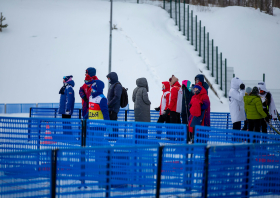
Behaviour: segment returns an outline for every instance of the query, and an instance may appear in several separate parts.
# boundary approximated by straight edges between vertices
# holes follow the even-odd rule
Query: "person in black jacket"
[[[184,80],[182,83],[183,94],[182,105],[182,113],[181,111],[182,123],[184,124],[188,124],[188,120],[190,113],[188,107],[189,104],[193,95],[193,92],[191,90],[191,82],[188,80]]]
[[[107,96],[109,112],[110,120],[116,120],[119,118],[117,117],[120,107],[120,103],[122,91],[122,86],[118,80],[118,76],[117,73],[113,72],[112,72],[108,74],[107,77],[109,81],[110,85]]]

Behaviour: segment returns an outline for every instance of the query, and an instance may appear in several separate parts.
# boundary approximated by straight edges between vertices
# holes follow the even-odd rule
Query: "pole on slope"
[[[206,63],[205,59],[205,55],[206,49],[205,50],[206,45],[206,41],[205,32],[205,27],[204,25],[204,29],[203,32],[204,36],[203,45],[204,43],[203,50],[203,63]],[[209,71],[209,68],[208,69]]]
[[[110,34],[109,49],[109,73],[111,72],[111,68],[112,52],[112,21],[113,5],[113,0],[109,0],[111,1],[110,16]]]
[[[195,46],[195,51],[197,51],[197,16],[196,14],[195,21],[195,27],[196,25],[195,30],[195,37],[196,41]]]
[[[189,6],[188,4],[187,15],[187,39],[189,42]]]
[[[225,96],[227,99],[227,59],[225,59]]]
[[[207,34],[207,65],[208,71],[210,67],[209,66],[209,50],[210,52],[209,45],[209,31]]]
[[[185,0],[184,1],[184,16],[183,14],[184,18],[184,27],[183,34],[185,37]]]
[[[220,53],[220,81],[221,85],[220,88],[222,91],[222,83],[223,85],[222,78],[222,65],[223,67],[222,62],[222,53]]]
[[[218,61],[219,63],[218,56],[218,46],[216,46],[216,83],[218,84],[219,83],[218,78]]]
[[[265,73],[263,73],[263,82],[265,82]]]
[[[212,77],[214,77],[214,41],[212,38]]]
[[[191,45],[193,45],[193,9],[191,12]]]

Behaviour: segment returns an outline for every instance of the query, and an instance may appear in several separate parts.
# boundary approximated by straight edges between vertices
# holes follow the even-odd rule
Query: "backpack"
[[[122,92],[120,102],[120,106],[123,108],[127,106],[128,104],[128,96],[127,92],[128,88],[126,88],[122,87]],[[119,84],[122,86],[120,83],[116,83],[114,87],[114,89],[116,85]]]

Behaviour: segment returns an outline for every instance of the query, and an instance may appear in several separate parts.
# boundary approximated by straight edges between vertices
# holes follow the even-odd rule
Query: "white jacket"
[[[238,78],[236,77],[231,80],[231,88],[229,92],[229,106],[231,117],[232,123],[233,123],[246,120],[245,112],[244,107],[244,101],[243,99],[245,95],[245,89],[239,91],[240,86],[243,82]]]

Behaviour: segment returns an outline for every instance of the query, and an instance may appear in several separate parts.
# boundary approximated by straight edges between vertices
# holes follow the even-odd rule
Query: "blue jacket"
[[[99,80],[95,80],[93,84],[92,85],[92,90],[93,90],[91,94],[92,97],[94,98],[98,96],[101,96],[102,98],[99,104],[101,110],[103,115],[104,120],[110,120],[108,108],[107,102],[108,102],[106,98],[103,94],[104,84],[103,82]],[[88,119],[88,113],[87,113],[84,118],[87,119]]]
[[[63,95],[61,93],[59,106],[58,110],[58,114],[66,114],[66,111],[68,111],[71,113],[68,115],[72,115],[73,113],[75,101],[75,93],[73,89],[73,88],[75,85],[74,81],[72,80],[68,82]]]
[[[120,107],[120,103],[122,91],[122,86],[119,82],[118,79],[118,75],[114,72],[112,72],[107,75],[107,78],[110,78],[111,81],[110,82],[111,85],[110,85],[107,96],[108,102],[109,111],[113,111],[117,113],[119,112]]]

